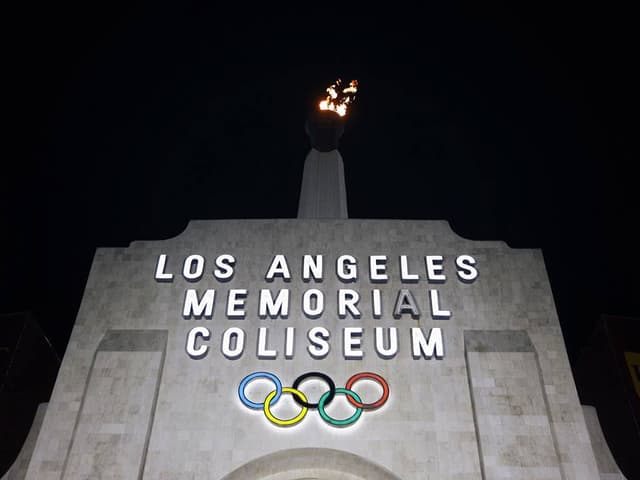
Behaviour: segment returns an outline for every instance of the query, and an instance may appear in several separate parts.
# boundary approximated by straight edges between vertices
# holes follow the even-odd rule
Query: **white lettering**
[[[215,289],[207,289],[199,300],[195,289],[188,289],[185,293],[185,298],[183,308],[183,318],[187,319],[204,317],[210,319],[212,318],[215,298]]]
[[[276,276],[282,277],[285,281],[289,281],[291,277],[289,269],[286,258],[284,255],[279,254],[274,257],[268,270],[265,276],[267,281],[273,281]]]
[[[267,349],[268,335],[268,329],[265,327],[260,327],[258,333],[258,338],[257,357],[261,359],[275,359],[277,356],[277,351],[273,349]]]
[[[363,331],[363,327],[345,327],[343,330],[343,353],[345,359],[358,359],[363,358],[363,352],[360,350]]]
[[[278,315],[281,318],[287,318],[289,306],[289,289],[281,289],[278,293],[276,299],[274,300],[271,293],[268,289],[261,289],[259,297],[259,318],[266,318],[268,316],[275,319]]]
[[[373,282],[385,282],[388,280],[388,276],[386,273],[386,269],[387,255],[373,255],[369,257],[369,266],[370,280]]]
[[[393,327],[385,329],[389,332],[389,347],[387,348],[385,347],[384,336],[384,332],[385,328],[379,327],[375,327],[375,346],[377,354],[382,358],[387,359],[393,358],[397,354],[398,348],[398,343],[397,328]]]
[[[444,349],[442,333],[440,328],[432,328],[429,333],[427,340],[421,328],[417,327],[411,327],[412,347],[412,355],[414,359],[419,359],[423,357],[430,360],[434,355],[438,359],[442,359],[444,356]]]
[[[236,260],[232,255],[228,254],[224,254],[217,257],[215,261],[216,268],[213,273],[216,279],[221,280],[228,280],[233,277],[234,271],[233,265],[235,264]]]
[[[357,280],[357,261],[353,256],[349,255],[341,255],[337,260],[337,275],[341,281],[350,282]]]
[[[187,337],[186,344],[186,351],[189,356],[194,359],[201,359],[205,357],[208,351],[208,346],[203,344],[199,346],[196,346],[196,340],[200,337],[205,340],[209,340],[210,336],[210,332],[207,328],[199,326],[201,327],[195,327],[190,330]]]
[[[167,256],[166,254],[160,254],[158,258],[157,266],[155,274],[155,280],[159,282],[171,282],[173,279],[173,273],[166,273],[165,271]]]
[[[317,289],[310,289],[305,291],[303,295],[303,311],[305,315],[309,318],[316,318],[320,316],[323,312],[324,308],[324,293]],[[314,302],[311,302],[313,298]],[[315,303],[315,306],[312,304]]]
[[[227,308],[226,314],[228,318],[244,318],[245,314],[245,310],[244,310],[247,292],[247,289],[230,289],[228,293]]]
[[[456,265],[458,268],[457,274],[461,281],[469,283],[473,282],[478,276],[478,270],[473,266],[476,264],[476,260],[472,256],[468,255],[461,255],[456,258]]]
[[[439,255],[433,256],[425,256],[425,259],[427,271],[427,277],[430,282],[442,282],[446,281],[446,275],[440,273],[443,269],[443,257]]]
[[[295,327],[287,327],[285,331],[285,359],[289,359],[293,358],[294,354],[295,334]]]
[[[245,332],[241,329],[237,327],[232,327],[225,330],[222,339],[222,354],[229,359],[235,359],[240,357],[243,353],[245,340]]]
[[[198,280],[202,277],[204,270],[204,258],[200,255],[191,255],[186,258],[185,259],[183,267],[183,275],[186,280],[193,282]]]
[[[408,282],[410,283],[419,281],[419,275],[415,274],[409,273],[408,263],[408,259],[406,255],[400,255],[400,264],[401,282]]]
[[[430,292],[430,296],[431,310],[432,318],[437,319],[447,319],[451,317],[451,312],[448,310],[444,310],[440,308],[439,295],[439,291],[432,289]]]
[[[348,289],[338,289],[338,316],[341,318],[345,318],[348,310],[353,318],[360,318],[360,312],[357,307],[360,297],[358,292],[354,290]]]
[[[303,255],[303,271],[302,275],[303,281],[309,281],[313,275],[314,281],[322,281],[323,277],[323,255],[315,255],[315,260],[313,255]]]
[[[380,318],[381,314],[381,294],[380,290],[376,289],[372,289],[372,309],[373,317],[376,318]]]
[[[323,327],[313,327],[308,332],[307,336],[310,344],[307,348],[309,353],[313,358],[320,359],[325,358],[328,354],[330,350],[330,346],[327,340],[329,339],[330,335],[329,331]]]

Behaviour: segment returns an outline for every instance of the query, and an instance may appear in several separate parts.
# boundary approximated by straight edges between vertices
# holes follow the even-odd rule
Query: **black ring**
[[[297,390],[299,385],[308,378],[312,377],[316,377],[321,379],[325,381],[328,385],[330,390],[327,399],[324,403],[325,406],[329,404],[334,398],[336,393],[336,388],[334,383],[332,379],[328,376],[320,372],[308,372],[301,375],[293,382],[292,388]],[[318,409],[318,403],[309,403],[302,400],[296,395],[293,395],[292,397],[296,403],[303,407],[311,409]]]

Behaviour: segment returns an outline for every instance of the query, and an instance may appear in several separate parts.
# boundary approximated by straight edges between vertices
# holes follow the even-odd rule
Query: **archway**
[[[383,480],[401,480],[396,476],[386,469],[364,458],[354,454],[337,450],[322,448],[302,448],[278,451],[253,460],[235,470],[221,480]]]

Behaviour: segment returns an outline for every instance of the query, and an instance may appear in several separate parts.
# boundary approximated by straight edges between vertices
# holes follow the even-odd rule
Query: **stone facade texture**
[[[171,240],[134,242],[127,248],[100,248],[96,252],[83,300],[27,473],[28,480],[121,479],[350,478],[383,478],[443,480],[520,479],[596,480],[600,478],[565,349],[541,251],[510,248],[502,242],[469,241],[455,234],[445,221],[321,220],[276,220],[192,221],[184,232]],[[369,371],[381,374],[390,384],[389,401],[377,411],[364,411],[358,422],[347,428],[332,428],[313,410],[297,425],[283,429],[269,422],[261,411],[248,410],[237,398],[240,379],[255,371],[272,371],[289,387],[297,376],[309,371],[325,372],[340,388],[356,372]],[[445,358],[412,358],[409,329],[441,327],[445,343]],[[186,289],[216,289],[216,303],[212,319],[184,319],[181,314]],[[258,292],[263,289],[290,288],[291,302],[288,318],[258,318]],[[375,327],[398,327],[399,352],[386,360],[375,353],[373,333]],[[313,359],[307,352],[306,332],[316,325],[331,331],[331,350],[325,359]],[[361,292],[361,319],[337,317],[336,291],[348,287]],[[211,332],[207,357],[195,361],[185,353],[185,340],[194,326],[206,326]],[[247,333],[244,354],[230,361],[220,351],[221,334],[230,327],[240,327]],[[342,327],[363,327],[363,359],[345,360],[342,351]],[[326,292],[326,307],[321,318],[309,319],[301,312],[302,293],[312,287]],[[232,288],[248,289],[245,319],[228,319],[225,313],[226,294]],[[415,294],[422,316],[391,316],[397,292],[404,287]],[[301,260],[304,254],[325,255],[323,282],[301,281]],[[345,253],[358,258],[358,281],[346,285],[335,276],[335,259]],[[204,277],[194,284],[181,277],[182,261],[190,254],[201,254],[207,261]],[[480,276],[471,284],[457,280],[454,259],[463,253],[474,257]],[[275,254],[286,254],[293,279],[265,282],[265,272]],[[447,281],[439,285],[426,281],[424,255],[443,255]],[[368,255],[387,255],[389,280],[383,284],[371,283],[367,271]],[[213,278],[213,260],[223,253],[236,257],[235,276],[225,283]],[[275,359],[258,359],[255,351],[258,327],[269,327],[269,344],[280,351]],[[452,311],[449,319],[431,319],[428,289],[438,288],[442,307]],[[173,282],[156,282],[154,275],[159,254],[167,254],[167,270],[174,274]],[[399,255],[407,255],[410,271],[420,274],[418,283],[402,283],[399,271]],[[284,358],[284,328],[296,327],[295,357]],[[374,319],[369,292],[376,287],[382,291],[383,315]]]

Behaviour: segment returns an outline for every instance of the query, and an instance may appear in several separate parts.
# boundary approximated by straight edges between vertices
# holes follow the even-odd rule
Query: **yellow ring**
[[[270,402],[275,396],[278,390],[274,390],[268,394],[264,402],[264,412],[266,417],[274,424],[282,426],[288,426],[295,425],[303,419],[307,413],[308,409],[307,407],[303,407],[300,413],[296,416],[290,419],[285,420],[275,417],[270,410]],[[301,400],[306,403],[308,402],[306,396],[299,390],[288,387],[283,387],[282,390],[283,393],[287,392],[297,396]]]

